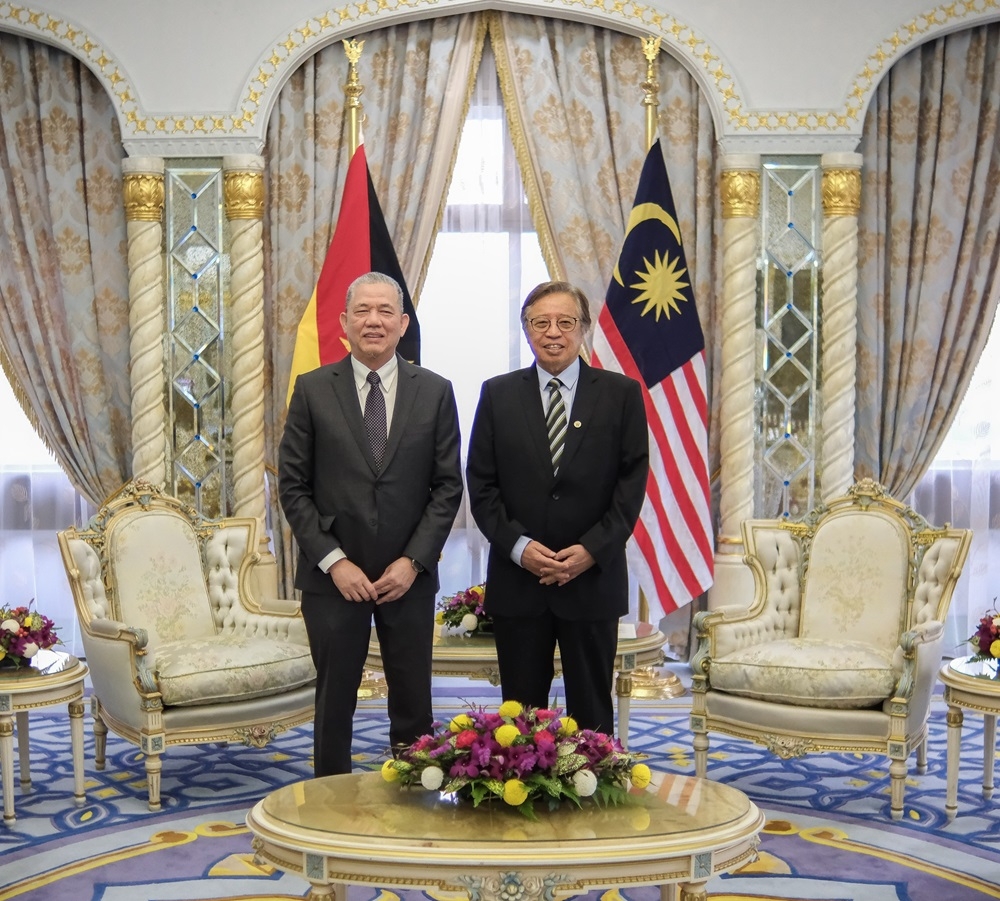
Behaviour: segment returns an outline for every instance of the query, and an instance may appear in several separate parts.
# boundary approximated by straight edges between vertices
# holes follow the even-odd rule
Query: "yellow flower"
[[[516,701],[510,700],[502,703],[498,710],[500,716],[513,718],[519,716],[523,711],[522,705]]]
[[[483,587],[477,585],[469,589],[469,592],[474,595],[478,598],[482,598],[484,596],[485,592]]]
[[[994,657],[1000,657],[1000,639],[996,639],[991,645],[989,651],[990,655]]]
[[[384,762],[381,769],[382,778],[387,782],[394,782],[398,780],[400,775],[395,766],[395,759],[389,759]]]
[[[458,733],[466,729],[473,728],[474,724],[472,718],[466,714],[460,714],[451,720],[449,727],[450,732],[454,733]]]
[[[638,789],[642,789],[648,786],[651,780],[651,772],[649,768],[646,764],[639,763],[633,766],[630,773],[630,780],[633,786]]]
[[[439,625],[444,624],[444,611],[438,611],[435,616],[435,623]]]
[[[524,802],[528,796],[528,789],[522,781],[515,779],[511,779],[504,783],[503,799],[506,804],[517,807]]]
[[[510,747],[521,733],[517,727],[511,724],[505,724],[495,729],[494,736],[500,747]]]
[[[0,660],[2,660],[7,656],[7,652],[2,648],[0,648]]]
[[[567,736],[575,734],[578,730],[578,723],[571,717],[565,716],[561,720],[561,727],[559,731],[559,735]]]

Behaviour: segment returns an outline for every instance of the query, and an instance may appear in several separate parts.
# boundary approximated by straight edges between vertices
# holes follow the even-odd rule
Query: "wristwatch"
[[[424,572],[425,568],[421,563],[414,558],[410,558],[409,557],[412,569],[418,574]]]

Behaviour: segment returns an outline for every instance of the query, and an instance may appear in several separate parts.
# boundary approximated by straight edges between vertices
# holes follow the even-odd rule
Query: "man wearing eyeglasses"
[[[582,727],[613,734],[614,714],[612,695],[618,619],[628,612],[628,583],[625,548],[643,504],[648,472],[648,436],[640,384],[624,375],[590,367],[579,356],[592,322],[585,294],[567,282],[553,281],[534,287],[522,306],[521,319],[536,365],[485,381],[471,432],[466,474],[472,515],[490,543],[485,606],[493,621],[503,698],[536,707],[549,707],[555,649],[558,644],[563,674],[566,712]]]

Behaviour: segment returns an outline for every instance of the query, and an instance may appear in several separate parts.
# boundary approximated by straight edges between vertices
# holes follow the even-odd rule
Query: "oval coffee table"
[[[404,790],[372,772],[307,780],[278,789],[256,804],[246,817],[258,861],[301,876],[312,884],[310,901],[332,898],[346,901],[346,885],[466,891],[473,901],[552,899],[554,893],[635,886],[661,886],[662,898],[706,901],[705,883],[717,874],[733,871],[754,860],[764,817],[746,795],[731,787],[696,777],[655,773],[648,789],[631,793],[629,803],[607,808],[588,803],[583,808],[537,809],[538,821],[531,821],[499,801],[475,808],[468,802],[418,788]]]

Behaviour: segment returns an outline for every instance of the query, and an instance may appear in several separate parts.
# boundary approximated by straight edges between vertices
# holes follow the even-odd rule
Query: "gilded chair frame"
[[[144,754],[150,810],[160,810],[161,755],[172,745],[239,743],[260,749],[284,731],[312,720],[314,714],[315,682],[259,698],[177,707],[164,704],[157,673],[148,664],[148,633],[141,625],[121,621],[118,585],[107,540],[118,520],[139,510],[172,514],[189,523],[202,549],[224,529],[246,549],[238,565],[238,597],[244,618],[293,636],[296,643],[307,643],[298,603],[281,599],[258,600],[253,593],[253,568],[259,561],[256,518],[206,519],[193,507],[163,493],[161,489],[141,480],[133,480],[107,499],[85,528],[70,528],[57,535],[74,601],[93,685],[92,704],[96,769],[104,770],[108,729],[139,747]],[[96,574],[81,572],[80,554],[93,563],[94,557],[80,546],[87,545],[96,555],[104,595],[95,606]]]
[[[706,776],[710,731],[758,743],[784,760],[818,752],[885,754],[889,759],[891,815],[895,820],[902,816],[908,756],[916,749],[918,774],[926,770],[927,717],[943,649],[943,625],[957,581],[968,554],[972,534],[970,530],[933,527],[909,507],[889,497],[882,485],[866,478],[851,488],[847,495],[820,505],[800,522],[748,521],[742,524],[746,563],[752,570],[756,592],[749,608],[734,606],[696,613],[693,622],[698,644],[693,659],[691,727],[697,776]],[[908,540],[905,599],[899,608],[898,645],[892,659],[897,682],[888,697],[870,708],[801,707],[754,697],[740,697],[712,688],[712,663],[720,658],[720,645],[742,649],[764,642],[762,623],[773,622],[774,606],[769,596],[768,575],[756,550],[759,535],[779,529],[792,537],[798,550],[798,599],[805,600],[813,545],[819,529],[837,518],[869,512],[890,517],[902,525]],[[950,554],[935,572],[935,587],[928,593],[924,562],[931,547],[938,554]],[[920,611],[914,607],[918,595],[925,600]]]

